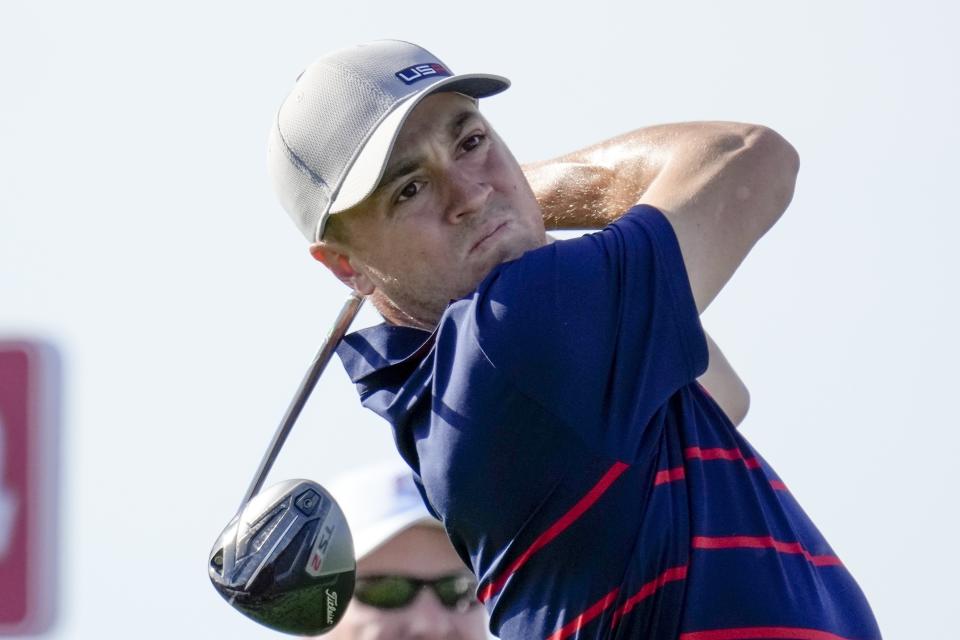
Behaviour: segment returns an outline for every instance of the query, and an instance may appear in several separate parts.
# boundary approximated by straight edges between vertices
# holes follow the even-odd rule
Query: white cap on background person
[[[431,516],[424,505],[410,470],[403,462],[398,460],[352,470],[338,477],[326,486],[344,512],[353,537],[355,554],[358,559],[366,556],[401,531],[415,525],[420,525],[442,528],[440,522]]]
[[[354,538],[357,561],[357,579],[353,597],[341,621],[325,638],[332,640],[487,640],[487,617],[476,597],[477,582],[456,553],[439,522],[429,514],[414,483],[410,470],[399,461],[355,470],[326,485],[344,512]]]

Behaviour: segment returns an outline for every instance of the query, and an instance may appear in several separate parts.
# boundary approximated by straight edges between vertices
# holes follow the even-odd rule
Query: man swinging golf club
[[[731,123],[688,123],[644,128],[548,162],[521,167],[478,108],[478,100],[504,90],[509,83],[498,75],[457,75],[430,53],[408,42],[380,41],[331,53],[304,70],[276,116],[269,143],[269,167],[280,201],[310,243],[310,252],[354,291],[371,299],[386,323],[346,336],[338,351],[366,406],[390,421],[400,454],[414,472],[425,504],[442,522],[456,550],[476,575],[493,632],[505,639],[626,638],[717,640],[744,638],[874,639],[880,634],[861,590],[775,473],[735,428],[747,410],[747,392],[701,326],[699,316],[723,288],[752,247],[777,220],[791,201],[799,160],[792,146],[768,127]],[[578,239],[552,242],[545,231],[555,228],[604,228]],[[548,114],[557,96],[544,96],[542,108]],[[563,136],[563,116],[549,123]]]

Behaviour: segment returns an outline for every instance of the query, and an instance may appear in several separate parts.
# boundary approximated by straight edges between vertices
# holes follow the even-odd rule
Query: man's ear
[[[368,277],[356,269],[351,263],[349,255],[333,248],[330,244],[322,242],[315,242],[308,247],[311,255],[326,266],[339,280],[362,295],[370,295],[376,288]]]

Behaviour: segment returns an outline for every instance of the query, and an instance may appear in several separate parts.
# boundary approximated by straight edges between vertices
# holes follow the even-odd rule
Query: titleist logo
[[[325,590],[326,598],[326,624],[333,624],[333,622],[338,604],[338,594],[327,589]]]

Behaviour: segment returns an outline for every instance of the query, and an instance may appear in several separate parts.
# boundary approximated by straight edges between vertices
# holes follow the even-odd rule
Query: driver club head
[[[339,622],[353,593],[356,567],[352,537],[342,511],[330,494],[317,483],[303,479],[284,481],[261,491],[248,502],[226,527],[211,550],[208,566],[209,576],[218,593],[244,615],[272,629],[297,635],[318,635],[328,631]]]

